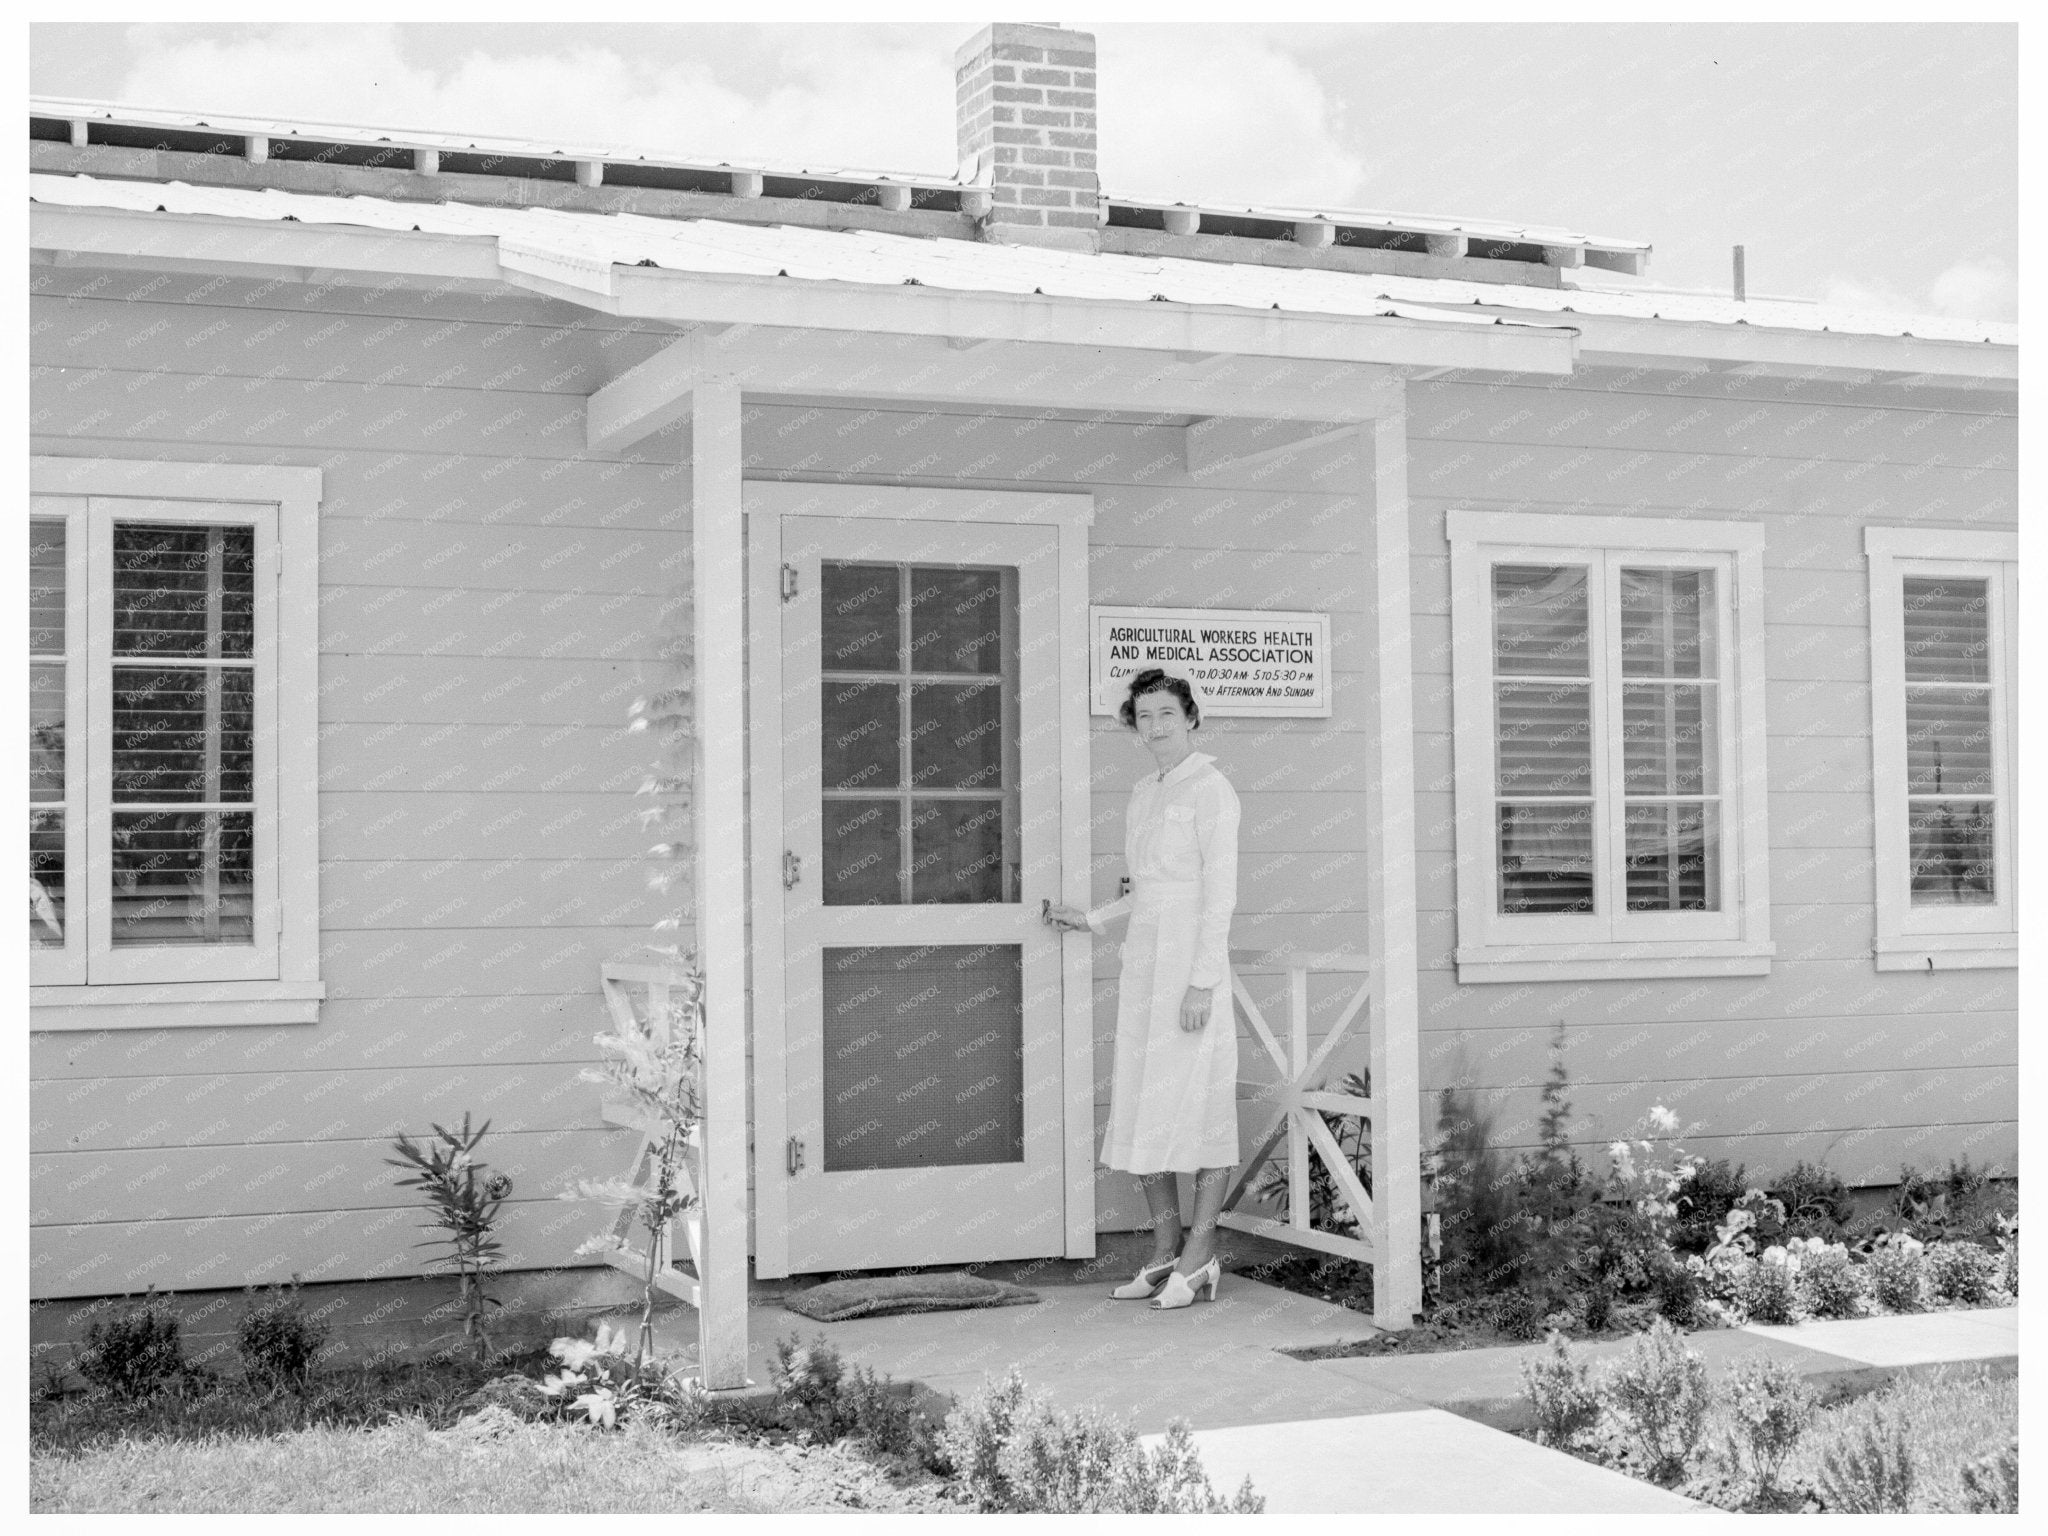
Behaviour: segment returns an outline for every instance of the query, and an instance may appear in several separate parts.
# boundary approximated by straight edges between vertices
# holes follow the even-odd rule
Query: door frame
[[[970,490],[749,480],[743,485],[747,587],[750,919],[748,1028],[753,1047],[754,1253],[757,1278],[780,1278],[789,1274],[784,1034],[763,1022],[782,1018],[784,947],[781,894],[782,769],[781,521],[784,516],[867,518],[1039,525],[1057,530],[1061,892],[1065,903],[1090,904],[1088,532],[1095,515],[1090,493]],[[1092,944],[1088,935],[1069,933],[1061,940],[1063,1104],[1062,1147],[1065,1257],[1084,1258],[1095,1253]]]

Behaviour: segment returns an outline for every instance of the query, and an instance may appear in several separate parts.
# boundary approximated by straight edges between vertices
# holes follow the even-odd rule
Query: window
[[[1878,969],[1934,969],[2017,965],[2014,838],[2017,535],[1870,527],[1865,534],[1871,613],[1873,765],[1877,920],[1873,951]]]
[[[314,781],[316,631],[315,530],[318,470],[36,458],[28,518],[30,609],[29,937],[33,1029],[307,1021],[319,1001]]]
[[[1472,981],[1763,974],[1769,966],[1760,632],[1741,602],[1761,590],[1762,527],[1755,524],[1452,511],[1446,518],[1451,547],[1459,980]]]

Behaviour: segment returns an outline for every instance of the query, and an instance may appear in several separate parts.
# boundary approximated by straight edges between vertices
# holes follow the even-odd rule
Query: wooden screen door
[[[1059,938],[1040,921],[1041,899],[1060,897],[1059,549],[1057,529],[1037,525],[788,516],[781,519],[782,902],[788,1260],[792,1274],[1059,1254],[1064,1244],[1062,993]]]

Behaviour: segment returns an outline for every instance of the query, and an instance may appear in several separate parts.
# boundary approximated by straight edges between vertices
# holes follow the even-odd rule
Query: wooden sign
[[[1328,614],[1309,612],[1091,606],[1091,712],[1097,714],[1116,714],[1132,674],[1154,667],[1193,679],[1205,714],[1217,716],[1326,718],[1330,716],[1332,671]]]

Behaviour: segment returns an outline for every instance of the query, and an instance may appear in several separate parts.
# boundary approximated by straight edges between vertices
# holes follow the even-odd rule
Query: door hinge
[[[783,563],[781,567],[781,599],[786,603],[796,599],[799,591],[799,575],[797,567],[789,563]]]
[[[789,850],[785,850],[783,857],[783,883],[786,890],[795,888],[800,880],[800,856]]]
[[[786,1152],[786,1163],[788,1174],[792,1177],[796,1176],[804,1165],[804,1145],[802,1139],[795,1136],[788,1137]]]

